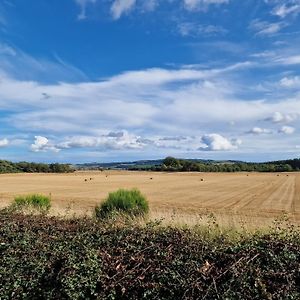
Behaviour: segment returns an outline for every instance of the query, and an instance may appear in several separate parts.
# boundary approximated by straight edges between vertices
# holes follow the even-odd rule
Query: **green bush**
[[[18,209],[28,208],[31,209],[36,209],[42,211],[47,211],[50,209],[51,205],[51,201],[49,197],[44,195],[36,194],[32,194],[30,195],[20,196],[16,196],[14,199],[14,207]]]
[[[142,216],[147,214],[149,210],[148,200],[143,196],[139,190],[135,189],[129,190],[120,189],[110,193],[105,201],[95,208],[95,213],[97,218],[101,218],[110,216],[114,214],[119,214],[119,213],[132,216]]]

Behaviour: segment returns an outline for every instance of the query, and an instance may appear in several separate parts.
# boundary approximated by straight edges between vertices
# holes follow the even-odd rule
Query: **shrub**
[[[36,194],[32,194],[30,195],[20,196],[16,196],[14,199],[14,207],[18,209],[28,208],[31,209],[36,209],[40,211],[44,211],[45,212],[49,210],[51,206],[51,201],[49,197],[44,195]]]
[[[135,189],[129,190],[120,189],[110,193],[105,201],[95,208],[95,213],[97,218],[101,218],[110,216],[114,214],[118,214],[119,213],[132,216],[143,216],[147,214],[149,210],[148,200],[143,196],[139,190]]]

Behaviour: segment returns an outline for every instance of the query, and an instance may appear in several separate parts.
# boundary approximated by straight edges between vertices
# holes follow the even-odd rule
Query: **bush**
[[[149,210],[148,200],[143,196],[139,190],[135,189],[129,190],[120,189],[116,191],[109,193],[109,195],[105,201],[95,208],[95,213],[97,218],[101,218],[110,216],[114,214],[119,214],[117,213],[126,214],[132,216],[138,216],[138,215],[142,216],[147,214]]]
[[[13,206],[18,209],[28,208],[31,209],[36,209],[40,211],[45,211],[45,212],[49,210],[51,206],[51,201],[49,197],[44,195],[37,194],[33,194],[31,195],[21,196],[17,196],[15,197]]]

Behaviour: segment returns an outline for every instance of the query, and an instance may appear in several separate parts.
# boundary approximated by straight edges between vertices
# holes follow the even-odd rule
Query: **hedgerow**
[[[135,225],[121,227],[87,218],[66,220],[40,215],[29,216],[1,211],[0,219],[0,299],[7,299],[300,299],[300,235],[298,230],[292,227],[285,229],[275,229],[267,234],[255,234],[232,241],[224,234],[204,237],[196,228],[184,229],[157,226],[157,224]]]

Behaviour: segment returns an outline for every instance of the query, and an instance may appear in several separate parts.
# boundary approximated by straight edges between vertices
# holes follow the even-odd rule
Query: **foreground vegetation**
[[[87,218],[66,220],[42,215],[28,215],[18,214],[3,210],[0,214],[0,299],[300,299],[300,233],[293,226],[281,227],[279,223],[269,232],[247,235],[234,232],[221,232],[216,224],[186,229],[162,227],[154,223],[139,225],[135,223],[105,222]]]
[[[23,173],[21,172],[30,173],[68,173],[76,171],[68,164],[60,164],[56,163],[50,164],[39,163],[25,162],[20,162],[14,163],[9,161],[1,160],[0,161],[0,173]]]

